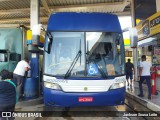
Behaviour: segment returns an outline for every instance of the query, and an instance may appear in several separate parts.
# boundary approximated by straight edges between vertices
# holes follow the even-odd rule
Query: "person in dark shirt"
[[[13,74],[11,73],[7,70],[2,70],[0,74],[1,74],[0,89],[0,120],[8,120],[6,119],[8,118],[2,118],[2,112],[13,112],[15,108],[15,105],[17,101],[17,98],[15,98],[19,96],[16,96],[16,81],[13,80],[12,77],[13,79]],[[9,118],[8,119],[10,120],[14,119],[15,118],[11,117]]]
[[[126,64],[126,77],[128,87],[129,85],[129,81],[128,81],[130,77],[130,87],[132,84],[133,74],[134,70],[134,66],[130,61],[132,60],[128,59],[128,62]]]

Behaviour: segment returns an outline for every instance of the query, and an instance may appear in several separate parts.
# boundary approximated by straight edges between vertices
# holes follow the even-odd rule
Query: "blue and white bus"
[[[74,107],[79,106],[111,106],[124,104],[125,94],[125,55],[123,39],[122,32],[118,18],[116,15],[109,14],[103,13],[83,13],[65,12],[60,13],[53,13],[50,17],[48,23],[45,43],[44,62],[43,83],[44,81],[44,102],[46,106]]]

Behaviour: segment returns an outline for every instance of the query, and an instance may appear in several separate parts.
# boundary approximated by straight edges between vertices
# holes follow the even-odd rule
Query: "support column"
[[[38,50],[39,43],[39,39],[40,35],[39,31],[37,27],[40,22],[40,14],[39,16],[40,8],[40,4],[39,0],[30,0],[31,3],[29,4],[31,5],[30,8],[31,8],[30,13],[31,11],[30,16],[31,14],[30,21],[30,25],[32,32],[32,40],[31,44],[27,45],[29,46],[28,48],[31,53],[31,76],[32,80],[36,80],[36,84],[35,87],[38,87],[38,91],[36,90],[35,92],[39,97],[40,93],[40,83],[39,78],[40,80],[39,75],[39,48]]]
[[[34,25],[38,25],[40,22],[39,12],[40,12],[39,4],[39,0],[32,0],[30,1],[31,3],[31,7],[30,5],[31,10],[31,14],[29,15],[31,15],[30,20],[30,25],[32,31]]]
[[[28,46],[28,50],[31,51],[39,51],[37,45],[38,47],[39,42],[39,38],[38,34],[34,34],[39,30],[35,29],[36,27],[34,26],[38,26],[39,23],[40,25],[40,12],[39,14],[40,10],[40,5],[39,7],[40,3],[39,0],[30,0],[30,28],[32,31],[32,44],[29,44]]]
[[[138,55],[138,51],[137,47],[135,48],[133,48],[133,62],[135,70],[135,80],[138,80],[138,71],[137,67]],[[135,27],[136,26],[135,13],[135,9],[134,0],[131,0],[131,15],[132,23],[132,27]]]
[[[160,0],[156,0],[156,8],[157,12],[160,11]]]

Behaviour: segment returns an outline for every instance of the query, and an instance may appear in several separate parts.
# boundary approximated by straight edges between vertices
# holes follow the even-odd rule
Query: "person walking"
[[[146,61],[146,55],[142,55],[141,60],[142,58],[141,64],[140,62],[139,76],[138,76],[140,80],[139,82],[139,86],[140,94],[137,96],[141,97],[145,96],[143,94],[142,84],[145,79],[148,87],[148,99],[151,99],[151,85],[150,76],[150,72],[152,69],[152,63],[148,61]]]
[[[18,63],[13,73],[13,79],[16,80],[17,84],[17,89],[19,97],[19,99],[21,99],[23,95],[22,94],[22,90],[24,83],[25,72],[30,70],[29,59],[28,58],[24,58],[24,60],[22,60],[19,62]]]
[[[13,74],[11,73],[7,70],[2,70],[0,74],[1,74],[0,89],[0,120],[7,120],[7,117],[4,118],[2,115],[2,112],[14,112],[15,107],[16,103],[17,101],[18,103],[18,96],[16,90],[16,82],[17,81],[13,80]],[[12,117],[8,117],[8,120],[13,120],[14,118]]]
[[[130,80],[130,86],[132,86],[133,72],[135,71],[134,66],[130,61],[132,60],[130,59],[128,59],[128,62],[126,64],[126,77],[128,87],[129,85],[129,78]]]

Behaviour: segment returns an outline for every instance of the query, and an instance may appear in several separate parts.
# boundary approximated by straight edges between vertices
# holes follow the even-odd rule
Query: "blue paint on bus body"
[[[69,92],[67,93],[62,91],[54,90],[46,88],[44,88],[44,101],[45,105],[51,106],[68,107],[85,106],[112,106],[117,105],[124,104],[125,94],[125,87],[117,89],[113,90],[110,90],[105,92],[89,93],[79,93]],[[93,102],[80,102],[78,101],[79,97],[93,97]]]

